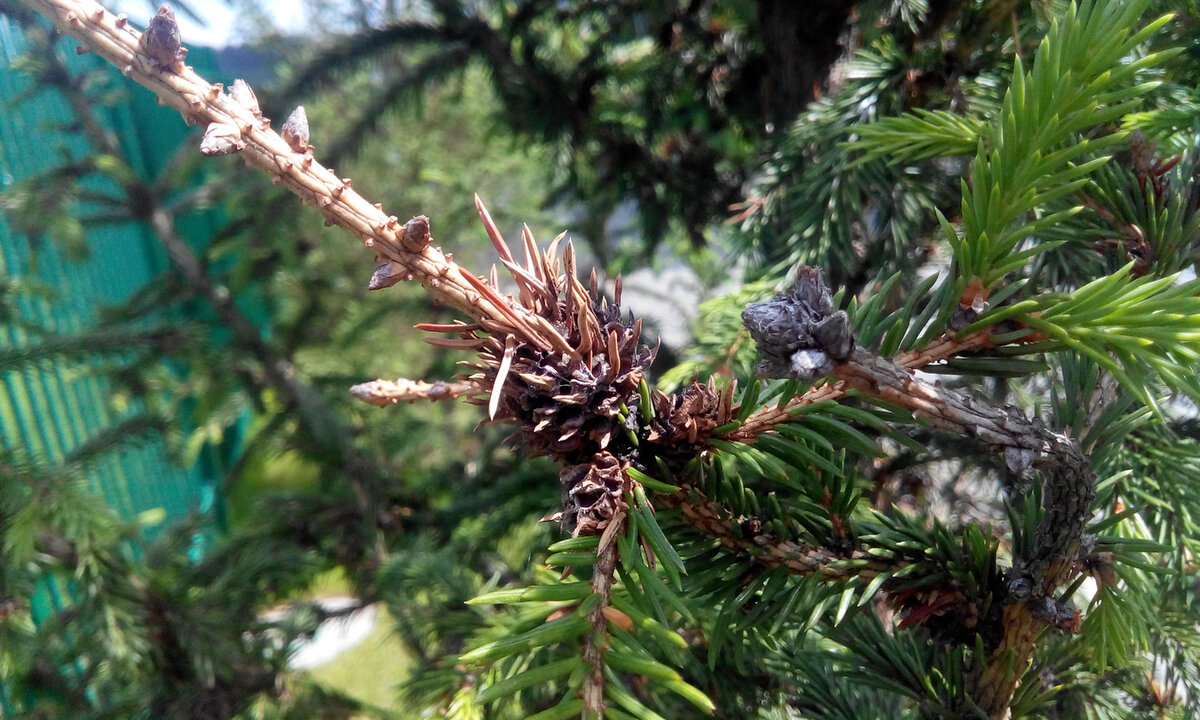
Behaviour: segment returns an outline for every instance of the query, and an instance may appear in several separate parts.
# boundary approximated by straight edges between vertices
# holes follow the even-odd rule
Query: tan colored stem
[[[610,541],[602,540],[598,549],[591,582],[592,590],[601,597],[601,601],[588,614],[590,628],[585,639],[583,661],[589,668],[582,685],[581,696],[584,703],[584,717],[588,720],[602,720],[605,714],[606,706],[604,695],[605,683],[604,671],[605,667],[604,656],[608,648],[608,618],[605,611],[608,607],[619,554],[615,536],[624,533],[627,516],[623,513],[611,519],[611,525],[603,535]]]
[[[467,277],[468,273],[429,243],[429,237],[409,238],[404,225],[350,188],[350,183],[313,159],[311,146],[304,152],[297,152],[263,119],[227,96],[219,84],[212,84],[181,63],[172,68],[159,66],[139,49],[139,34],[124,18],[89,0],[21,0],[30,7],[53,22],[59,30],[76,38],[83,50],[93,52],[115,65],[129,78],[154,92],[160,103],[177,109],[190,125],[223,124],[237,129],[245,146],[239,152],[248,163],[268,173],[273,181],[286,187],[307,204],[317,207],[329,222],[352,232],[376,253],[403,268],[407,279],[419,280],[435,297],[477,319],[486,318],[505,329],[525,337],[529,332],[520,319],[528,311],[480,291]]]

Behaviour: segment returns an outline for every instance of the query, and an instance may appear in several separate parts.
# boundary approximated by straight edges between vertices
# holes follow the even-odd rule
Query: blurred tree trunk
[[[769,117],[778,129],[784,127],[827,88],[830,68],[843,51],[840,40],[844,30],[853,13],[855,3],[850,0],[819,0],[815,2],[797,2],[793,0],[757,0],[759,28],[764,48],[767,76],[766,100]]]

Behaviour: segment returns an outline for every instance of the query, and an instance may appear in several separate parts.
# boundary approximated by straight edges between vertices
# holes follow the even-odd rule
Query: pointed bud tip
[[[182,49],[178,24],[176,23],[174,14],[170,7],[164,4],[150,21],[139,39],[139,49],[148,56],[153,66],[163,69],[174,69],[180,67],[186,51]]]
[[[280,134],[290,147],[297,152],[305,152],[309,145],[309,122],[303,105],[296,107],[286,120]]]
[[[368,283],[368,290],[378,290],[390,287],[402,281],[404,277],[402,270],[389,261],[381,264],[375,269]]]
[[[233,100],[244,108],[256,114],[261,114],[260,107],[255,94],[252,89],[244,79],[238,78],[233,83],[229,91],[230,96]]]

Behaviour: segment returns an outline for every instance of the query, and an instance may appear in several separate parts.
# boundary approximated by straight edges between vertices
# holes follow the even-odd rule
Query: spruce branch
[[[188,329],[161,327],[142,328],[107,328],[66,335],[56,335],[41,337],[37,342],[0,349],[0,370],[7,371],[33,365],[46,364],[66,359],[86,361],[93,361],[104,356],[123,356],[132,351],[145,351],[154,355],[184,345],[194,339]]]
[[[1128,62],[1122,61],[1171,19],[1166,15],[1137,30],[1137,21],[1150,3],[1140,0],[1122,3],[1085,2],[1071,5],[1040,43],[1028,72],[1018,55],[1000,111],[987,126],[942,113],[920,113],[881,121],[861,134],[853,145],[871,159],[897,151],[900,161],[943,154],[959,154],[974,145],[975,153],[968,181],[963,182],[961,233],[942,220],[960,272],[959,287],[975,278],[986,288],[995,288],[1007,274],[1025,266],[1031,258],[1054,247],[1057,243],[1043,242],[1018,252],[1018,244],[1082,210],[1078,206],[1026,220],[1029,213],[1055,200],[1072,195],[1088,184],[1088,176],[1103,166],[1110,157],[1101,154],[1126,138],[1126,132],[1073,140],[1093,128],[1121,119],[1141,102],[1141,96],[1158,85],[1155,81],[1140,83],[1139,73],[1166,60],[1178,50],[1151,53]],[[897,137],[908,132],[906,147],[900,149]]]
[[[108,58],[195,124],[207,125],[204,154],[238,153],[372,247],[382,261],[369,282],[372,290],[417,279],[438,299],[464,312],[475,322],[417,326],[436,335],[430,344],[478,353],[461,383],[377,382],[355,386],[355,395],[381,406],[408,399],[462,396],[487,408],[489,421],[512,423],[530,455],[545,455],[560,463],[565,520],[577,536],[596,537],[596,552],[567,558],[593,566],[586,605],[519,637],[484,645],[462,656],[475,664],[558,643],[579,640],[585,671],[578,701],[584,712],[600,718],[614,697],[628,710],[637,701],[610,678],[608,643],[616,635],[614,577],[619,563],[634,563],[634,536],[667,573],[673,550],[661,535],[632,475],[634,466],[681,470],[696,454],[718,454],[735,443],[769,445],[775,433],[806,406],[856,393],[908,411],[940,429],[979,441],[1002,455],[1015,475],[1040,471],[1042,512],[1031,539],[1018,545],[1003,591],[1001,634],[989,644],[971,699],[993,717],[1004,717],[1044,625],[1071,628],[1075,612],[1056,598],[1087,550],[1084,528],[1096,489],[1090,458],[1078,442],[1009,406],[996,405],[921,378],[913,371],[965,352],[1022,341],[993,335],[993,323],[939,336],[945,316],[929,325],[936,340],[893,357],[856,346],[849,319],[835,305],[814,270],[803,272],[797,293],[747,310],[751,333],[765,356],[761,374],[807,383],[826,376],[827,383],[735,422],[734,388],[694,382],[671,396],[651,389],[644,376],[655,352],[640,342],[641,321],[621,317],[619,285],[611,306],[592,275],[590,288],[577,277],[573,246],[540,248],[527,228],[521,235],[524,260],[518,260],[480,202],[477,208],[502,264],[516,282],[516,296],[502,297],[495,269],[486,279],[472,274],[431,244],[428,219],[421,216],[403,224],[369,203],[314,159],[306,120],[298,109],[278,135],[243,91],[228,96],[184,67],[167,11],[143,37],[100,7],[72,0],[27,0],[90,49]],[[685,480],[677,486],[659,483],[661,505],[677,504],[684,519],[725,546],[753,556],[763,565],[838,580],[876,579],[914,565],[902,555],[881,559],[852,544],[843,526],[831,533],[848,548],[826,548],[740,528],[741,519],[696,492]],[[1016,262],[1032,257],[1010,251],[1035,225],[1016,225],[1021,215],[1048,198],[1048,190],[1004,213],[972,211],[964,199],[967,235],[952,237],[965,277],[957,278],[976,300]],[[1007,178],[1003,191],[1039,191],[1045,184],[1077,188],[1092,165],[1072,165],[1074,150],[1030,177]],[[983,155],[975,177],[986,179],[1016,171]],[[171,250],[171,218],[159,208],[148,216]],[[179,266],[202,282],[203,270],[177,246]],[[1031,144],[1014,143],[999,160],[1018,162]],[[208,285],[204,294],[222,311],[219,289]],[[1072,117],[1076,125],[1095,108],[1079,106]],[[964,290],[961,304],[977,315],[980,310]],[[951,310],[962,286],[942,297]],[[991,181],[973,184],[978,193],[990,193]]]
[[[907,558],[889,559],[858,550],[845,552],[834,549],[774,536],[765,529],[761,519],[754,517],[738,517],[692,488],[684,493],[660,499],[660,507],[678,506],[681,515],[690,526],[704,534],[717,540],[726,548],[747,554],[756,562],[768,568],[784,566],[792,574],[804,576],[814,575],[830,581],[860,578],[868,581],[882,573],[896,571],[911,563]]]
[[[606,707],[605,698],[605,655],[608,649],[608,626],[614,578],[619,557],[616,538],[624,533],[626,525],[627,509],[612,518],[604,531],[597,549],[591,584],[592,593],[600,599],[588,613],[589,630],[584,638],[583,661],[588,667],[581,691],[585,709],[585,717],[589,720],[599,720],[604,717]]]
[[[1166,277],[1131,276],[1138,264],[1134,261],[1067,294],[1045,293],[1009,306],[995,308],[967,327],[966,332],[1014,318],[1023,327],[1011,334],[997,334],[998,338],[1021,336],[1027,341],[1039,339],[1048,341],[1051,347],[1073,350],[1089,356],[1146,404],[1156,406],[1152,379],[1160,380],[1173,390],[1185,393],[1193,399],[1200,399],[1200,383],[1191,369],[1200,356],[1194,345],[1200,334],[1200,280],[1184,281],[1180,272]]]

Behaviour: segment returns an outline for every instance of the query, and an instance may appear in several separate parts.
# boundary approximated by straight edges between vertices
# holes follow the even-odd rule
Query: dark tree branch
[[[996,719],[1005,716],[1017,682],[1032,655],[1036,634],[1046,623],[1064,625],[1074,611],[1058,604],[1053,595],[1069,576],[1079,559],[1091,503],[1095,496],[1095,479],[1090,458],[1076,440],[1051,430],[1012,406],[995,407],[983,400],[919,378],[904,363],[858,348],[846,353],[847,340],[852,346],[851,328],[841,320],[817,271],[802,269],[795,289],[769,302],[749,306],[742,316],[765,358],[758,371],[769,376],[811,380],[814,373],[826,373],[838,379],[842,392],[851,388],[906,409],[940,429],[979,440],[1003,456],[1010,470],[1019,476],[1031,467],[1041,472],[1042,514],[1035,536],[1015,558],[1009,573],[1003,639],[987,660],[976,693],[977,702]]]

